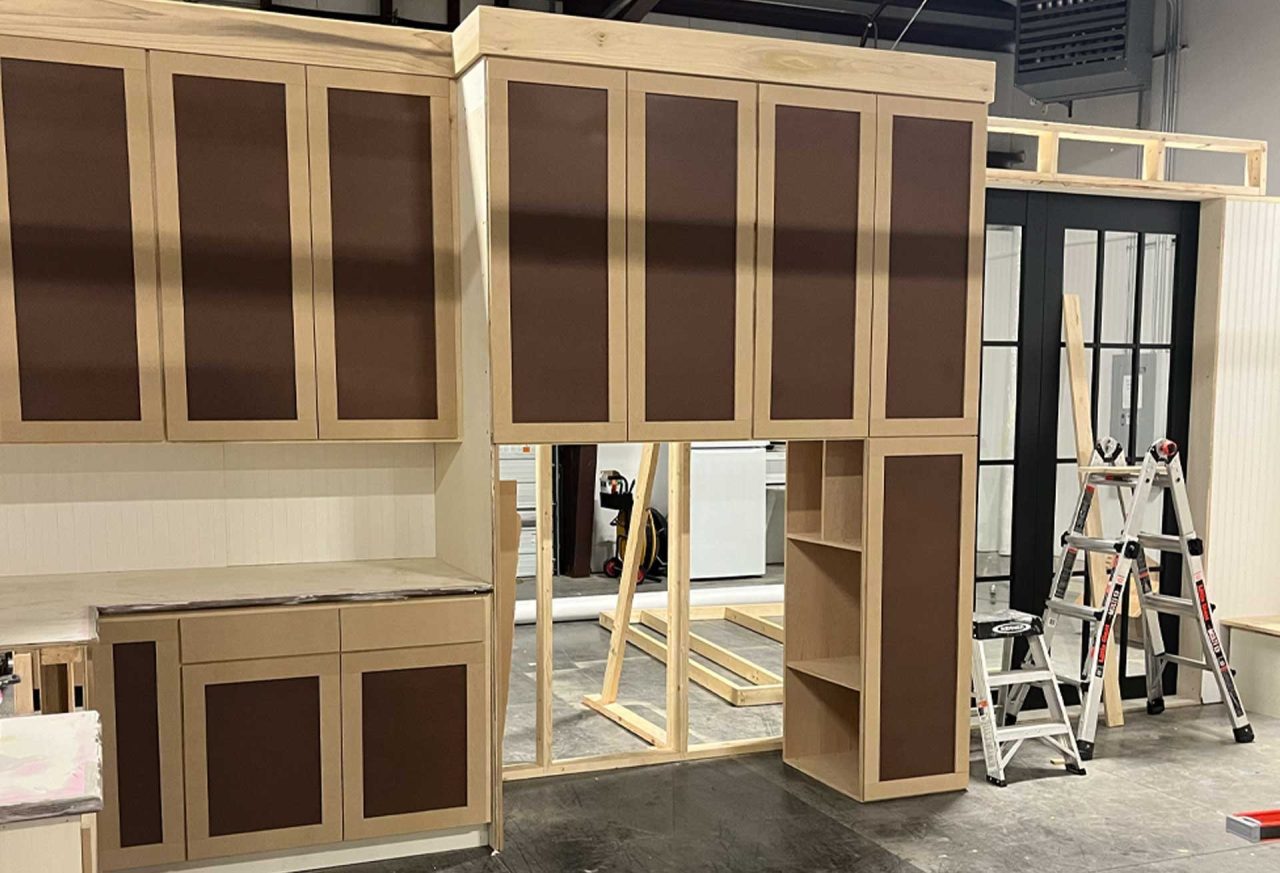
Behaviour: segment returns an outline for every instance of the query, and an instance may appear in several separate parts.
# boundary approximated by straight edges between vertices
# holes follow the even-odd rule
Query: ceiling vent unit
[[[1032,97],[1045,102],[1069,102],[1076,99],[1144,90],[1151,85],[1154,18],[1154,0],[1018,0],[1015,39],[1015,85]]]

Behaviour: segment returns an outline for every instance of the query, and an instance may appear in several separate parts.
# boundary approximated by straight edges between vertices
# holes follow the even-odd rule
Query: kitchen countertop
[[[101,726],[97,711],[83,711],[66,714],[38,715],[0,719],[0,824],[96,812],[103,807]]]
[[[33,576],[0,577],[0,648],[88,643],[97,639],[97,616],[235,607],[396,600],[433,596],[490,592],[491,586],[436,558],[419,558],[328,563],[287,564]]]

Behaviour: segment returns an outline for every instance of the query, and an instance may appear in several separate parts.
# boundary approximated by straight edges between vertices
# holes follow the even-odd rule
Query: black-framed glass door
[[[1156,438],[1166,436],[1185,446],[1189,423],[1191,358],[1199,204],[995,190],[987,194],[986,284],[984,291],[975,603],[978,608],[1003,605],[1039,614],[1043,609],[1061,540],[1078,493],[1073,422],[1062,329],[1063,294],[1080,296],[1093,434],[1118,438],[1131,458],[1138,458]],[[1128,698],[1146,695],[1140,623],[1123,621],[1120,628],[1122,693]],[[1055,645],[1055,659],[1064,668],[1087,650],[1087,637],[1079,622],[1072,622]],[[1150,554],[1162,592],[1180,594],[1181,570],[1173,556]],[[1102,500],[1104,529],[1115,532],[1121,523],[1117,500]],[[1147,530],[1171,523],[1170,506],[1151,506]],[[1161,618],[1166,644],[1176,651],[1177,617]],[[1089,581],[1083,560],[1078,562],[1072,592],[1082,594]],[[1080,637],[1079,653],[1063,643],[1068,632]],[[1170,669],[1165,674],[1166,692],[1172,694],[1177,675]]]

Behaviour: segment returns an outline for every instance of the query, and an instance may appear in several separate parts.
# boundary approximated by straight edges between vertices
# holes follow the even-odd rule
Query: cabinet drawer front
[[[311,654],[333,653],[339,651],[339,624],[337,608],[322,608],[293,607],[281,609],[250,609],[188,617],[180,619],[182,661],[186,664],[219,661],[229,661]]]
[[[370,604],[343,608],[341,612],[342,651],[356,651],[441,645],[481,641],[485,640],[487,625],[485,603],[482,597],[428,598],[412,602]]]

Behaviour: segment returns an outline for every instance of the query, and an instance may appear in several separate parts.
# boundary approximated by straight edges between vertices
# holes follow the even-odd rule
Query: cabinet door
[[[489,140],[490,294],[494,442],[503,443],[623,441],[626,437],[626,354],[624,184],[625,141],[624,71],[505,60],[488,60],[486,96]]]
[[[192,860],[337,842],[342,839],[340,750],[339,655],[332,654],[183,666],[184,736],[188,857]]]
[[[457,438],[456,295],[454,265],[450,81],[446,79],[308,67],[307,78],[319,418],[320,438]]]
[[[755,438],[774,438],[866,436],[867,431],[871,336],[876,99],[872,95],[764,85],[760,86],[759,210],[756,279],[756,311]]]
[[[969,692],[976,481],[976,439],[962,437],[876,438],[867,441],[867,537],[865,549],[864,666],[863,709],[865,800],[962,789],[969,780]]]
[[[342,655],[344,839],[352,840],[478,824],[489,820],[489,683],[484,643],[461,644],[346,654]]]
[[[0,439],[7,441],[163,440],[158,309],[155,280],[155,240],[145,51],[4,37],[0,39]]]
[[[636,441],[746,438],[751,432],[757,85],[750,83],[645,73],[628,73],[628,297],[629,439]]]
[[[102,723],[104,808],[99,816],[99,854],[103,871],[183,862],[186,857],[183,814],[182,721],[177,621],[173,619],[102,620],[97,643],[90,647],[90,705],[100,713]]]
[[[875,280],[870,434],[875,435],[977,434],[986,134],[985,105],[881,96],[878,103]]]
[[[155,52],[150,57],[154,128],[168,433],[171,439],[301,439],[317,437],[305,85],[303,66]]]

